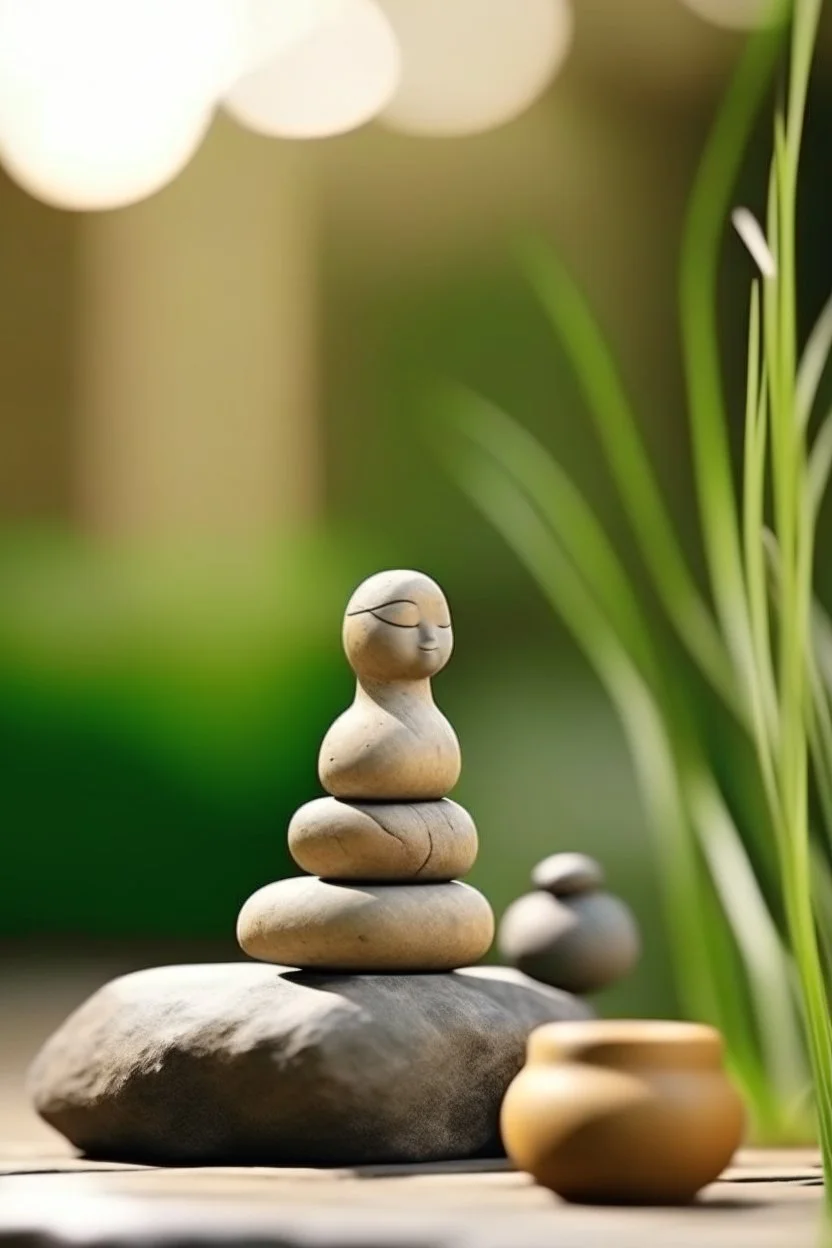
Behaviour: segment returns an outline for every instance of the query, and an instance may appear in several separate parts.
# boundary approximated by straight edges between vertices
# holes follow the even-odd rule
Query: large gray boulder
[[[30,1069],[29,1088],[39,1114],[81,1150],[97,1158],[164,1164],[348,1165],[472,1158],[499,1154],[498,1112],[506,1089],[523,1063],[528,1032],[546,1022],[585,1017],[591,1012],[583,1002],[506,969],[477,968],[441,974],[385,976],[318,974],[243,962],[234,964],[167,967],[134,973],[107,984],[79,1008],[46,1044]]]

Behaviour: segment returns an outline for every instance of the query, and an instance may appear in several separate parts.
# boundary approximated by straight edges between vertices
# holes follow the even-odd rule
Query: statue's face
[[[431,579],[417,572],[396,571],[380,573],[364,582],[352,596],[345,615],[343,633],[344,648],[352,668],[359,677],[377,681],[419,680],[433,676],[445,666],[452,652],[453,638],[449,608],[443,593]]]

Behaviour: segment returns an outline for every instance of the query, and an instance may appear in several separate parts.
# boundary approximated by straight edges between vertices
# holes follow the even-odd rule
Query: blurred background
[[[352,678],[340,649],[341,611],[354,585],[381,566],[419,567],[444,585],[455,617],[456,656],[434,691],[462,741],[464,773],[455,797],[472,811],[481,833],[481,855],[471,878],[500,912],[527,887],[531,866],[555,849],[580,849],[597,856],[644,928],[645,955],[637,973],[598,1004],[616,1013],[670,1014],[673,1000],[647,832],[619,726],[599,687],[528,577],[439,465],[430,397],[438,382],[461,380],[497,400],[559,454],[604,516],[615,516],[612,494],[571,376],[511,253],[514,240],[534,230],[552,241],[586,289],[616,349],[693,561],[699,560],[675,316],[677,255],[685,202],[706,133],[742,39],[701,20],[676,0],[577,0],[574,50],[549,93],[519,120],[485,136],[444,141],[397,136],[376,127],[309,145],[259,138],[221,117],[193,162],[174,184],[143,204],[109,213],[75,214],[44,207],[0,174],[0,820],[3,853],[0,874],[0,1082],[21,1106],[20,1072],[50,1028],[109,973],[182,957],[236,957],[235,914],[254,888],[293,871],[284,840],[293,809],[319,793],[315,759],[322,734],[352,697]],[[802,212],[803,293],[808,324],[832,287],[828,210],[832,116],[832,32],[811,102]],[[726,252],[722,321],[728,382],[739,422],[749,261],[733,243]],[[764,123],[745,172],[744,201],[761,210],[769,144]]]

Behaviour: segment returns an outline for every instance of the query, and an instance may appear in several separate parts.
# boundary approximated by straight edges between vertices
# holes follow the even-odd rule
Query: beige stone
[[[402,804],[351,804],[329,797],[310,802],[297,811],[289,826],[289,848],[297,865],[312,874],[331,880],[399,881],[418,880],[448,881],[467,874],[475,862],[478,845],[476,828],[468,812],[451,800]]]
[[[328,883],[315,878],[299,877],[273,883],[259,890],[245,903],[238,918],[237,935],[242,949],[253,958],[283,966],[351,972],[421,972],[453,970],[478,960],[487,952],[493,938],[494,920],[490,905],[478,891],[462,883],[386,885],[373,884],[355,885]]]
[[[369,578],[353,594],[344,617],[343,638],[345,651],[358,680],[354,704],[335,722],[323,741],[319,758],[319,773],[322,785],[332,796],[359,801],[430,801],[446,797],[459,778],[461,764],[458,740],[451,726],[434,703],[430,680],[448,662],[453,646],[450,612],[442,591],[430,578],[413,571],[390,571]]]
[[[395,570],[378,573],[364,581],[353,594],[346,607],[342,632],[343,645],[352,669],[360,679],[377,683],[420,682],[435,675],[446,666],[453,650],[453,636],[450,612],[444,593],[432,579],[419,572],[407,570]]]

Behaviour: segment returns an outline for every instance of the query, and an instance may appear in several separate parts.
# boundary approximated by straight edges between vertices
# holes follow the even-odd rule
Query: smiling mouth
[[[439,648],[436,646],[419,646],[419,649],[423,652],[429,653],[436,652]]]

